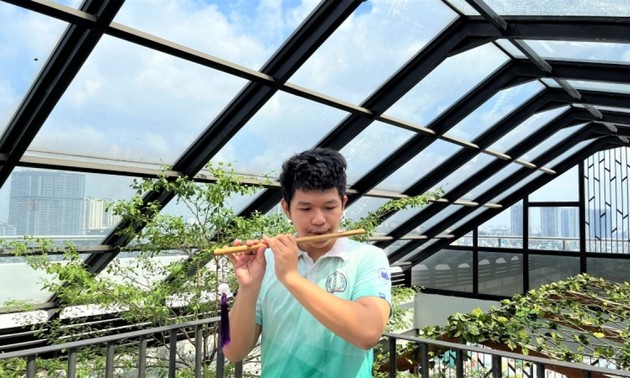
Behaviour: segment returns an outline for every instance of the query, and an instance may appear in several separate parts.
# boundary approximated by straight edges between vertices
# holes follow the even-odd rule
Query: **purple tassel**
[[[221,296],[220,315],[220,335],[219,333],[220,347],[222,348],[230,342],[230,332],[229,319],[227,299],[227,294],[222,292]]]

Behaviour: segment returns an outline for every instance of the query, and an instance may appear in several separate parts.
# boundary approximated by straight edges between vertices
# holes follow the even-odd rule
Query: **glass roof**
[[[630,134],[630,38],[625,28],[630,20],[630,3],[624,0],[572,0],[484,1],[493,12],[480,14],[464,0],[238,1],[132,1],[107,3],[101,15],[93,2],[73,0],[24,2],[0,1],[0,238],[12,240],[31,235],[78,241],[87,261],[98,260],[92,271],[103,271],[108,260],[132,264],[133,256],[117,256],[128,241],[110,237],[124,220],[105,214],[107,201],[132,198],[132,180],[157,176],[167,166],[170,175],[194,177],[203,186],[205,164],[230,163],[239,174],[277,178],[282,161],[298,151],[317,146],[339,149],[347,158],[350,202],[345,215],[357,220],[389,200],[422,193],[441,186],[445,197],[420,209],[399,210],[382,220],[372,243],[387,250],[392,265],[410,261],[409,269],[472,230],[471,222],[510,207],[551,180],[576,180],[575,174],[565,175],[594,152],[627,145]],[[276,211],[280,196],[274,181],[250,195],[228,199],[235,212]],[[13,295],[40,305],[53,299],[36,284],[35,272],[24,272],[22,291]],[[15,284],[8,279],[0,280],[0,311]],[[0,257],[0,270],[23,263],[6,250]],[[186,217],[185,209],[170,201],[162,211]],[[54,188],[55,197],[42,200],[47,189]],[[93,259],[96,248],[110,259]],[[49,211],[36,222],[33,213]]]

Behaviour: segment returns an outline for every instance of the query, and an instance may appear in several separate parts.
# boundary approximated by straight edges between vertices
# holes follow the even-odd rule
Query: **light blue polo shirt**
[[[316,320],[288,291],[276,277],[274,269],[274,255],[269,248],[266,253],[267,267],[257,302],[256,315],[256,323],[262,325],[262,376],[285,378],[315,377],[320,378],[372,377],[373,349],[365,350],[357,347],[337,336]],[[345,238],[338,238],[330,251],[314,263],[306,252],[299,251],[298,268],[301,275],[334,295],[347,300],[354,300],[366,296],[381,297],[391,304],[391,285],[388,260],[383,250],[372,245],[361,243]]]

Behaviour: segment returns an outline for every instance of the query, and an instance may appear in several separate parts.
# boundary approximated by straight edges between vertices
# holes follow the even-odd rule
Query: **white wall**
[[[454,313],[468,313],[478,307],[483,311],[487,311],[493,306],[498,306],[500,302],[494,301],[466,298],[422,293],[417,293],[415,298],[414,317],[414,328],[420,329],[430,325],[446,325],[448,317]]]

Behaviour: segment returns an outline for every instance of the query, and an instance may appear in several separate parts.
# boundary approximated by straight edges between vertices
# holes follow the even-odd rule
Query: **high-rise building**
[[[510,208],[511,214],[511,232],[513,236],[523,236],[523,205],[519,202],[518,204],[514,205]]]
[[[15,227],[18,235],[82,235],[84,218],[85,176],[81,174],[58,172],[30,171],[15,171],[12,176],[9,206],[9,224]]]
[[[559,221],[559,216],[558,218],[559,211],[558,207],[542,207],[540,212],[541,236],[546,237],[556,237],[560,236]]]
[[[120,221],[121,217],[112,213],[111,211],[106,211],[106,205],[111,200],[89,197],[85,199],[85,222],[84,229],[86,234],[95,234],[102,233],[112,228]]]
[[[15,226],[10,225],[4,222],[0,221],[0,236],[9,236],[16,235],[16,230]]]
[[[564,238],[579,238],[579,209],[576,207],[569,207],[560,209],[561,234],[560,236]]]
[[[613,224],[613,220],[610,209],[589,209],[586,215],[587,231],[588,233],[587,238],[592,239],[603,239],[610,238],[612,234]]]

